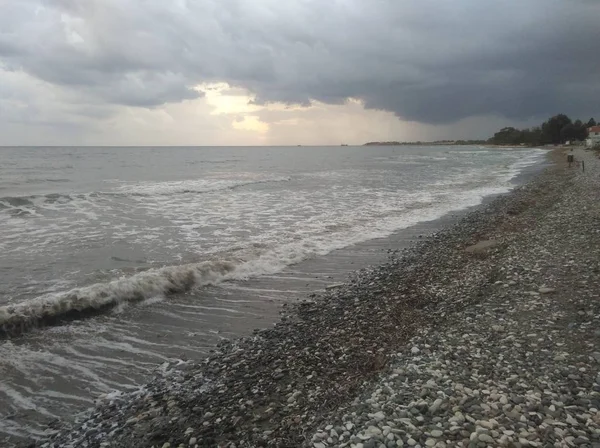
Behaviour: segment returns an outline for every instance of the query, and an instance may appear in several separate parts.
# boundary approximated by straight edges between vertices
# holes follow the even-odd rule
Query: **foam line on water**
[[[11,419],[0,419],[0,433],[6,434],[11,436],[20,437],[32,437],[38,439],[49,436],[46,429],[48,425],[42,425],[38,427],[31,425],[21,425]]]
[[[287,176],[250,176],[246,178],[236,179],[220,179],[216,178],[178,181],[154,182],[142,182],[134,184],[124,185],[119,186],[116,191],[122,193],[133,195],[144,196],[169,195],[185,193],[206,193],[237,188],[250,185],[268,183],[290,182],[291,177]],[[238,177],[241,174],[237,173]]]
[[[16,389],[10,386],[4,382],[0,382],[0,393],[5,394],[16,407],[16,409],[27,409],[34,410],[39,413],[45,416],[50,417],[55,417],[55,415],[51,413],[43,407],[36,405],[33,399],[29,398]]]
[[[178,351],[180,352],[189,351],[201,353],[204,353],[205,350],[198,350],[192,347],[185,345],[168,344],[164,344],[156,343],[148,341],[142,339],[129,336],[125,336],[121,335],[120,337],[121,339],[133,342],[138,345],[143,345],[155,347],[168,348],[171,352]],[[207,332],[199,330],[195,330],[193,335],[200,335],[204,336],[210,334]],[[154,362],[144,363],[136,361],[136,363],[144,365],[144,364],[148,364],[150,366],[154,366],[157,364]]]
[[[188,290],[195,285],[205,285],[217,282],[234,269],[234,264],[227,262],[205,262],[196,264],[169,267],[143,272],[128,278],[123,278],[107,283],[101,283],[82,288],[74,289],[65,293],[51,294],[17,304],[0,307],[0,329],[7,334],[21,333],[39,325],[56,323],[62,319],[78,317],[87,314],[94,314],[115,306],[122,302],[138,302],[154,297]]]
[[[219,307],[214,307],[199,305],[179,304],[175,305],[179,308],[190,309],[194,309],[214,311],[223,311],[228,313],[237,314],[247,314],[243,311],[229,308]]]
[[[36,299],[0,307],[0,334],[18,334],[38,326],[59,323],[66,319],[83,317],[96,314],[124,303],[140,302],[158,297],[167,297],[171,294],[185,292],[197,287],[218,284],[225,281],[247,279],[253,277],[278,273],[288,266],[316,256],[326,255],[334,250],[372,239],[386,237],[398,230],[423,222],[437,219],[449,212],[462,209],[479,204],[486,195],[508,192],[511,187],[509,182],[524,168],[537,162],[544,150],[533,150],[525,156],[506,167],[503,171],[494,175],[499,181],[490,186],[481,186],[457,191],[447,186],[464,182],[465,175],[443,181],[431,190],[410,198],[410,203],[396,204],[382,204],[381,214],[374,216],[367,222],[346,223],[326,231],[303,235],[297,240],[284,242],[274,239],[272,244],[254,249],[237,258],[227,258],[150,270],[135,275],[64,292],[47,294]],[[219,257],[229,257],[225,253]]]
[[[99,347],[111,350],[117,350],[120,352],[130,353],[134,355],[144,355],[150,358],[156,358],[165,361],[167,361],[169,358],[157,352],[150,351],[139,348],[125,342],[109,341],[102,339],[93,343],[95,347]]]
[[[130,367],[137,367],[144,364],[148,365],[149,367],[154,365],[154,363],[148,362],[145,363],[141,362],[130,362],[114,357],[110,357],[95,355],[91,355],[85,354],[79,351],[72,347],[68,346],[64,350],[76,358],[84,359],[91,364],[97,367],[106,367],[112,364],[116,364],[120,366]]]
[[[80,402],[92,404],[94,400],[88,397],[74,394],[67,394],[52,390],[47,389],[39,390],[35,390],[29,387],[23,386],[23,390],[27,392],[29,396],[35,397],[37,399],[52,404],[57,398],[62,400]]]
[[[324,255],[334,250],[367,240],[387,236],[399,229],[410,226],[422,221],[433,220],[454,209],[477,204],[487,191],[482,194],[470,194],[457,204],[414,210],[401,216],[385,218],[378,222],[357,226],[349,231],[340,232],[336,234],[323,234],[288,243],[254,254],[254,258],[245,261],[237,260],[209,261],[146,271],[130,277],[77,289],[57,294],[51,294],[17,304],[0,307],[0,327],[5,334],[18,334],[36,326],[54,324],[66,319],[95,314],[123,303],[138,302],[157,296],[163,296],[187,291],[195,287],[216,284],[229,280],[239,280],[266,274],[273,274],[282,270],[289,265],[297,263],[311,257]]]
[[[43,195],[10,196],[0,197],[0,211],[19,210],[33,214],[40,208],[53,208],[57,205],[66,205],[78,200],[92,206],[95,199],[107,196],[130,196],[135,197],[166,196],[191,193],[201,194],[234,189],[257,184],[276,183],[283,183],[291,181],[291,176],[280,176],[256,175],[252,176],[248,174],[237,179],[222,179],[216,178],[158,182],[142,182],[120,185],[109,191],[98,191],[74,194],[62,193],[54,193]]]

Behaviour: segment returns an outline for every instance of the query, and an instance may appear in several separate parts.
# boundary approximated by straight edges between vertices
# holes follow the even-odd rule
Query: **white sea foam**
[[[391,209],[380,211],[384,216],[375,222],[359,222],[353,225],[340,227],[333,231],[323,231],[271,246],[258,245],[236,252],[237,258],[181,265],[149,270],[132,276],[61,293],[49,294],[36,299],[0,308],[0,326],[7,331],[23,329],[37,324],[41,321],[69,315],[71,313],[83,313],[126,303],[144,301],[174,293],[187,291],[195,287],[218,283],[229,280],[240,280],[279,272],[288,266],[312,257],[326,254],[334,250],[364,241],[387,236],[399,229],[405,228],[420,222],[437,219],[450,211],[476,205],[487,195],[507,191],[510,186],[483,187],[462,192],[452,192],[452,201],[448,200],[448,192],[441,184],[439,190],[426,192],[419,195],[413,194],[409,199],[410,206],[394,214],[394,203],[386,205]]]
[[[85,316],[106,308],[128,308],[129,312],[31,333],[14,344],[9,340],[0,341],[0,356],[8,390],[0,391],[0,399],[6,411],[0,411],[1,416],[23,409],[60,415],[80,397],[131,387],[155,365],[178,353],[205,353],[206,346],[189,347],[187,339],[204,334],[219,334],[211,322],[215,314],[248,319],[254,310],[235,315],[236,305],[221,297],[217,306],[202,299],[203,293],[172,301],[171,294],[217,283],[231,291],[231,302],[252,285],[241,282],[250,277],[276,275],[291,265],[363,241],[386,236],[417,223],[438,218],[449,212],[479,204],[485,196],[510,191],[514,177],[542,158],[546,151],[517,148],[464,152],[434,148],[412,155],[393,152],[387,157],[368,159],[365,163],[326,163],[303,171],[289,166],[277,174],[210,171],[203,173],[205,180],[136,182],[111,181],[94,185],[101,193],[27,196],[0,200],[0,251],[15,264],[0,286],[0,300],[15,300],[0,308],[0,329],[22,331],[41,323],[52,323],[56,318]],[[20,426],[22,421],[0,418],[0,433],[33,434],[39,429]],[[77,289],[72,286],[95,281],[112,274],[116,279]],[[285,295],[266,288],[256,292],[266,299]],[[179,265],[149,270],[132,275],[139,268],[167,263]],[[62,395],[57,377],[69,383],[68,395]],[[153,322],[158,322],[169,337],[159,337]],[[244,185],[274,183],[253,188]],[[14,189],[1,194],[15,196]],[[179,174],[163,173],[173,179]],[[228,330],[218,337],[230,337]],[[131,307],[145,309],[132,313]]]
[[[95,199],[107,196],[131,195],[136,196],[146,196],[169,195],[184,193],[206,193],[230,189],[257,184],[287,182],[291,180],[291,176],[277,176],[249,173],[236,173],[235,178],[212,178],[157,182],[152,181],[142,182],[122,182],[111,190],[76,194],[61,194],[55,193],[44,195],[38,195],[7,197],[0,197],[0,211],[7,210],[20,210],[35,214],[40,209],[57,210],[59,206],[63,206],[74,201],[90,205]],[[111,181],[112,184],[118,181]]]
[[[166,219],[176,231],[166,239],[162,227],[111,226],[114,237],[154,247],[159,237],[173,249],[191,251],[213,260],[149,270],[135,275],[64,292],[53,292],[34,299],[0,307],[0,328],[18,333],[45,321],[97,311],[109,307],[150,300],[205,285],[277,273],[292,264],[367,240],[382,237],[420,222],[436,219],[449,212],[478,204],[486,195],[507,192],[512,186],[510,181],[525,167],[538,162],[546,151],[532,150],[493,169],[486,166],[446,175],[419,191],[402,191],[379,187],[341,186],[333,185],[328,191],[297,189],[289,192],[279,189],[275,192],[246,191],[204,199],[201,204],[185,200],[176,201],[166,196],[174,192],[193,191],[206,191],[264,182],[287,182],[290,177],[253,175],[246,179],[149,183],[123,186],[123,192],[152,195],[154,199],[144,203],[145,213],[157,219]],[[56,230],[50,227],[30,231],[27,237],[32,241],[38,231],[42,234],[34,246],[39,250],[46,241],[56,241]],[[86,233],[77,235],[78,241],[96,241],[104,237],[102,232],[86,229]],[[64,222],[67,230],[72,223]],[[70,237],[63,232],[60,237]],[[224,200],[228,208],[223,209]]]
[[[234,269],[234,264],[227,262],[206,262],[202,263],[170,267],[143,272],[131,277],[118,279],[108,283],[102,283],[61,293],[49,294],[35,299],[12,305],[0,307],[0,327],[6,331],[23,330],[28,327],[37,325],[41,320],[61,317],[73,312],[87,312],[117,305],[122,302],[140,301],[165,294],[185,291],[196,285],[205,285],[217,282]]]
[[[509,168],[507,175],[508,178],[505,180],[509,181],[513,179],[521,173],[525,168],[538,164],[546,155],[547,151],[540,149],[535,148],[531,150],[521,158],[512,163]]]
[[[215,178],[158,182],[144,182],[130,183],[118,186],[115,190],[116,192],[144,196],[169,195],[181,193],[205,193],[236,188],[249,185],[267,183],[288,182],[292,178],[288,176],[276,176],[237,173],[234,179],[226,179]]]
[[[494,151],[496,150],[482,149],[478,149],[476,150],[456,150],[448,151],[445,153],[450,154],[466,154],[471,155],[486,154]]]

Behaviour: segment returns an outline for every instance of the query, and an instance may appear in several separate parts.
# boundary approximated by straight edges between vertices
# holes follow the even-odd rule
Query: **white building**
[[[593,126],[589,128],[588,129],[588,138],[586,141],[588,147],[592,147],[598,145],[600,145],[600,126]]]

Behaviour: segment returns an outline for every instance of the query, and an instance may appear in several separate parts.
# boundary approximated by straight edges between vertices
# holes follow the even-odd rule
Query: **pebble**
[[[537,229],[531,236],[524,232],[515,237],[515,244],[504,238],[504,261],[499,270],[499,276],[513,276],[511,280],[495,281],[503,286],[479,299],[473,308],[462,308],[462,317],[453,317],[447,327],[424,331],[408,342],[406,352],[400,351],[390,364],[391,374],[383,375],[352,409],[355,427],[350,432],[356,434],[378,420],[361,402],[384,409],[386,420],[398,423],[402,429],[410,433],[396,440],[396,446],[417,446],[419,439],[424,446],[590,446],[590,440],[597,440],[600,448],[600,414],[597,408],[600,391],[599,352],[589,350],[600,332],[591,326],[584,328],[578,323],[587,318],[600,322],[600,306],[589,288],[592,283],[600,291],[600,266],[591,271],[600,258],[600,245],[586,245],[592,238],[570,239],[556,227],[563,224],[574,233],[596,232],[593,219],[580,214],[576,224],[573,218],[578,202],[594,197],[593,203],[600,203],[600,179],[591,193],[588,187],[568,195],[558,208],[555,201],[548,202],[552,217],[545,221],[532,217],[532,228]],[[578,276],[586,276],[587,290],[567,283],[578,280],[561,267],[577,264],[581,258]],[[535,286],[546,283],[561,284],[560,297],[556,288]],[[578,291],[565,298],[562,291]],[[430,319],[436,308],[427,308]],[[566,348],[581,345],[579,351]],[[440,425],[426,431],[428,425]],[[600,163],[593,161],[600,171]]]
[[[53,436],[47,448],[83,445],[75,441],[100,434],[111,447],[152,446],[168,448],[185,444],[191,434],[184,428],[192,427],[195,438],[207,446],[230,440],[238,446],[300,446],[307,427],[320,429],[308,435],[312,447],[390,448],[394,446],[594,446],[600,435],[598,352],[600,309],[596,291],[600,290],[600,236],[596,211],[600,198],[600,176],[588,174],[600,172],[600,161],[590,153],[578,152],[575,157],[586,160],[586,176],[575,170],[549,171],[522,189],[496,199],[463,217],[456,225],[431,237],[399,255],[391,255],[389,264],[355,274],[350,281],[287,308],[280,324],[242,340],[223,342],[204,362],[183,367],[168,365],[143,390],[99,405],[86,420]],[[482,241],[499,241],[492,250],[470,255],[463,250]],[[105,428],[122,426],[131,421],[127,431],[108,433]],[[361,388],[357,397],[346,383],[349,377]],[[323,413],[323,402],[340,406]],[[135,421],[140,414],[153,416]]]

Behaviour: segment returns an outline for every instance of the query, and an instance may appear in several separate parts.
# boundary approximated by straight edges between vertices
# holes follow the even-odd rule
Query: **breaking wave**
[[[142,272],[128,278],[122,278],[106,283],[100,283],[56,294],[50,294],[20,303],[0,307],[0,334],[11,335],[23,333],[32,328],[58,323],[63,320],[98,313],[124,302],[139,302],[156,296],[188,291],[193,287],[217,283],[222,280],[235,269],[235,263],[219,261],[209,262],[168,267]]]
[[[277,177],[269,177],[254,179],[206,179],[160,182],[142,182],[130,185],[123,185],[117,188],[118,193],[140,196],[146,196],[169,195],[185,193],[207,193],[216,191],[229,190],[249,185],[271,183],[288,182],[292,178],[288,176],[281,176]]]
[[[357,241],[356,237],[348,239],[348,235],[342,235],[330,240],[326,234],[313,240],[295,242],[272,248],[252,247],[240,252],[234,259],[234,254],[230,254],[231,259],[207,261],[147,270],[128,277],[124,277],[105,283],[99,283],[58,293],[53,293],[19,303],[0,307],[0,336],[16,336],[35,328],[59,324],[64,321],[96,315],[115,307],[128,303],[135,303],[161,296],[186,292],[198,287],[217,284],[230,280],[243,280],[256,276],[275,273],[289,265],[297,263],[314,255],[324,254]]]
[[[286,267],[315,256],[325,255],[335,250],[368,240],[388,236],[398,230],[426,221],[437,219],[451,211],[479,204],[484,196],[508,191],[511,187],[500,185],[496,187],[484,187],[453,193],[453,201],[447,201],[446,188],[440,188],[435,191],[418,193],[403,205],[399,214],[393,213],[397,206],[391,206],[389,214],[374,222],[364,222],[354,225],[331,229],[281,244],[243,248],[238,252],[221,255],[223,259],[148,270],[131,276],[55,294],[49,294],[32,300],[0,307],[0,335],[9,336],[21,334],[33,328],[56,324],[66,320],[94,315],[125,303],[139,302],[157,297],[189,291],[195,288],[231,280],[243,280],[253,277],[279,272]],[[441,196],[436,198],[438,192]]]
[[[32,197],[4,197],[0,199],[0,204],[3,206],[8,208],[13,207],[30,206],[34,205],[32,201]]]
[[[195,288],[231,280],[240,280],[281,271],[286,267],[315,256],[324,255],[334,250],[374,238],[385,237],[400,229],[422,222],[436,219],[451,211],[479,204],[484,196],[510,191],[510,180],[527,166],[537,162],[545,151],[533,151],[494,175],[498,183],[480,182],[468,188],[449,188],[474,177],[463,172],[460,176],[447,178],[442,183],[432,183],[429,190],[415,193],[414,197],[404,194],[402,202],[392,201],[371,220],[335,223],[302,236],[293,241],[279,241],[270,238],[267,246],[245,248],[239,253],[221,254],[218,260],[152,269],[105,283],[100,283],[63,292],[48,294],[35,299],[0,307],[0,336],[18,335],[36,327],[56,324],[66,320],[94,315],[123,304],[139,302],[157,297],[189,291]],[[290,177],[262,177],[250,179],[143,183],[121,186],[118,195],[165,195],[192,192],[200,193],[235,188],[250,184],[274,182],[288,182]],[[35,202],[30,198],[11,198],[0,198],[0,204],[12,207],[31,207]],[[77,196],[45,195],[43,200],[64,201]]]
[[[36,207],[42,207],[46,204],[66,204],[75,200],[87,200],[99,197],[125,197],[129,196],[138,197],[166,196],[193,193],[200,194],[234,189],[249,185],[284,182],[289,182],[292,177],[286,176],[252,179],[208,179],[179,181],[139,183],[122,185],[112,191],[75,194],[69,194],[55,193],[43,195],[34,195],[10,197],[0,197],[0,210]]]

